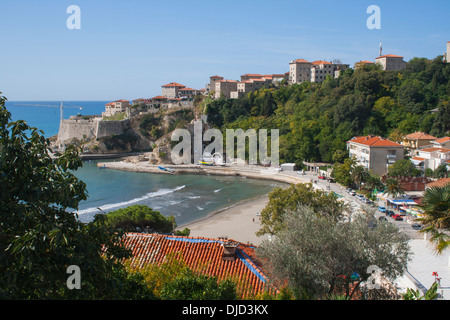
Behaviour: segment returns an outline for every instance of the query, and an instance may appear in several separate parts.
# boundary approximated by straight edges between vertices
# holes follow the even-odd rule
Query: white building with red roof
[[[445,148],[450,149],[450,137],[445,137],[437,139],[436,139],[430,142],[432,143],[434,147]]]
[[[430,147],[432,148],[427,148],[419,150],[416,157],[411,158],[411,161],[419,168],[425,170],[429,168],[434,170],[440,166],[440,165],[448,163],[450,159],[450,149],[438,147]]]
[[[377,174],[382,175],[386,174],[389,166],[393,164],[397,161],[404,158],[404,146],[395,142],[377,136],[369,135],[367,136],[363,136],[355,137],[347,142],[347,147],[349,151],[349,156],[354,158],[357,162],[358,165],[361,165],[367,169],[372,171]]]

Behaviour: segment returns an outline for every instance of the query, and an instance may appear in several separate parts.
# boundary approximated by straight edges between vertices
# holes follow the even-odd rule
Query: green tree
[[[352,170],[354,169],[356,165],[356,161],[352,158],[346,158],[343,163],[344,164],[340,164],[336,163],[333,167],[333,170],[331,174],[332,177],[340,184],[348,187],[351,186],[353,181],[351,175]]]
[[[401,186],[399,180],[395,178],[387,178],[385,182],[384,183],[385,188],[384,189],[384,193],[388,196],[390,196],[394,198],[398,197],[400,195],[404,194],[404,190]]]
[[[366,181],[369,176],[369,171],[368,173],[367,169],[360,165],[358,165],[351,170],[350,177],[355,185],[357,186],[360,191],[361,189],[361,184]]]
[[[102,222],[102,217],[98,217],[95,224],[85,225],[78,221],[76,215],[68,210],[78,208],[78,203],[87,198],[86,185],[78,180],[72,172],[82,165],[77,149],[70,147],[56,160],[51,157],[49,151],[50,142],[37,129],[29,126],[23,121],[10,122],[11,115],[4,106],[6,98],[0,96],[0,299],[131,299],[149,296],[139,277],[130,276],[120,263],[121,259],[128,257],[129,253],[121,244],[121,233],[108,233]],[[68,276],[66,272],[69,265],[77,265],[81,271],[81,290],[70,290],[66,284]]]
[[[220,281],[215,277],[198,274],[189,269],[185,269],[171,281],[164,285],[161,291],[161,299],[166,300],[236,300],[237,298],[235,283],[230,279]]]
[[[388,175],[391,177],[416,177],[420,175],[420,172],[409,159],[402,159],[395,162],[395,163],[388,167]]]
[[[447,164],[443,163],[435,169],[434,173],[434,177],[439,179],[444,178],[446,178],[448,174]]]
[[[391,281],[402,275],[406,268],[410,253],[407,240],[392,223],[375,223],[372,215],[360,215],[349,221],[336,221],[327,217],[319,208],[315,209],[305,206],[299,206],[285,214],[285,222],[289,227],[282,230],[270,241],[264,239],[257,252],[258,256],[265,261],[265,265],[272,277],[274,283],[286,283],[297,299],[326,299],[335,295],[340,295],[348,299],[356,297],[355,292],[362,293],[363,299],[397,298],[390,287],[369,290],[365,285],[370,276],[369,267],[375,265],[382,271],[380,276]]]
[[[261,228],[256,234],[260,236],[266,234],[276,234],[281,230],[286,228],[287,226],[284,220],[284,216],[287,211],[295,209],[299,205],[307,205],[313,208],[320,208],[322,213],[328,217],[328,219],[335,221],[340,220],[347,207],[331,193],[327,194],[321,190],[314,189],[312,184],[293,184],[288,188],[275,188],[269,195],[269,201],[265,208],[261,211]]]
[[[415,219],[425,225],[421,232],[426,233],[431,235],[430,241],[435,247],[435,251],[441,255],[450,245],[450,237],[448,233],[450,230],[450,183],[442,187],[434,187],[428,188],[425,192],[421,203],[419,206],[423,211],[423,217]]]
[[[152,230],[153,232],[164,233],[172,232],[176,225],[174,216],[168,217],[163,216],[160,212],[156,211],[149,207],[144,205],[133,205],[128,207],[119,209],[105,214],[105,218],[104,221],[105,225],[113,230],[121,230],[124,232],[142,232],[145,228]]]

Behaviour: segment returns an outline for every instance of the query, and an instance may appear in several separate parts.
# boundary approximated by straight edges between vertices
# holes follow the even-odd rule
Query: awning
[[[390,202],[396,205],[416,205],[416,202],[414,200],[410,199],[400,199],[396,200],[387,200]]]
[[[414,158],[409,159],[415,164],[413,165],[418,165],[423,162],[424,162],[425,159],[424,158],[416,157]]]

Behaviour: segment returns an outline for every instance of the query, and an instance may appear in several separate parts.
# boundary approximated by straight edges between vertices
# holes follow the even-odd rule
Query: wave
[[[184,186],[179,186],[173,189],[161,189],[157,191],[149,193],[141,197],[135,198],[131,200],[117,203],[109,204],[104,205],[100,207],[93,207],[77,211],[77,214],[80,215],[98,212],[99,213],[100,209],[104,211],[127,206],[143,201],[147,199],[161,196],[169,194],[180,190],[186,187]]]
[[[188,196],[188,199],[196,199],[200,198],[200,196]]]
[[[218,192],[223,189],[218,189],[213,191],[216,193]]]

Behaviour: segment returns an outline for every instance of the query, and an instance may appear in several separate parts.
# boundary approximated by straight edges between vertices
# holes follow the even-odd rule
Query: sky
[[[210,76],[219,75],[227,79],[238,80],[242,74],[251,73],[267,74],[284,73],[289,70],[289,61],[302,58],[309,61],[338,59],[352,66],[359,60],[373,61],[379,54],[379,47],[382,42],[383,54],[402,55],[406,62],[414,57],[435,58],[446,51],[446,44],[450,39],[450,26],[448,19],[450,4],[448,0],[409,1],[361,0],[257,0],[229,0],[225,1],[187,0],[156,1],[152,0],[69,0],[0,0],[0,92],[11,101],[85,101],[90,100],[113,101],[119,99],[149,98],[161,94],[161,85],[176,82],[195,89],[204,88]],[[380,7],[380,29],[369,29],[366,22],[373,14],[366,11],[371,4]],[[73,15],[66,10],[71,4],[80,7],[80,29],[69,29],[66,22]]]

